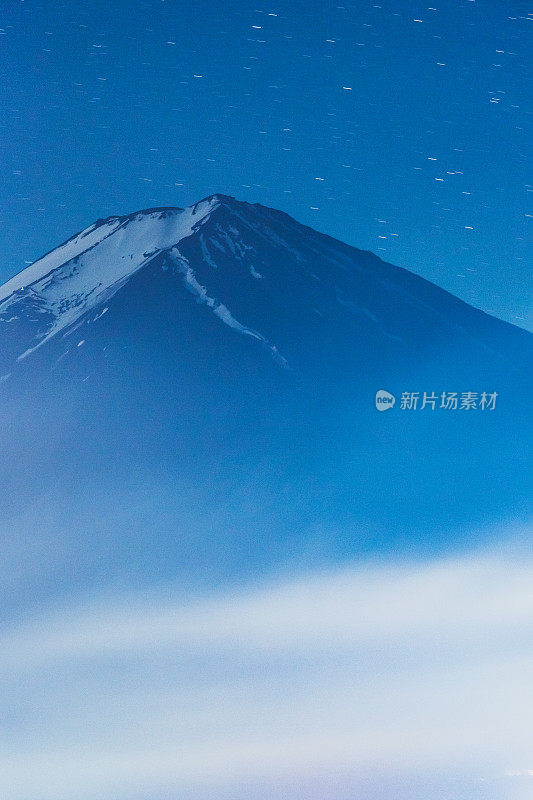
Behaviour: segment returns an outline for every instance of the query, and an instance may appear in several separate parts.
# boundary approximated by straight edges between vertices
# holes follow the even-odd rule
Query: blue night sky
[[[185,206],[217,191],[282,209],[301,221],[431,279],[475,305],[525,327],[533,328],[531,263],[531,134],[530,7],[524,0],[448,0],[312,1],[185,3],[178,0],[102,0],[59,2],[6,0],[1,19],[2,74],[1,127],[3,175],[0,203],[1,280],[5,279],[98,218],[158,205]]]

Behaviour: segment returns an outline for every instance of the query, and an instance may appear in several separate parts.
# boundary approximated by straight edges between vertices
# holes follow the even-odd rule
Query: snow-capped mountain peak
[[[213,196],[186,209],[172,208],[149,209],[121,217],[115,216],[98,221],[31,265],[0,287],[0,314],[9,313],[15,320],[18,306],[27,302],[40,314],[49,318],[46,332],[35,345],[22,353],[18,358],[23,358],[58,332],[73,324],[84,313],[112,296],[131,276],[164,250],[175,247],[207,220],[210,214],[220,203],[219,196]]]
[[[29,266],[0,287],[0,303],[15,293],[32,286],[35,291],[43,291],[51,285],[46,281],[58,267],[66,267],[69,263],[77,267],[68,277],[74,278],[74,283],[68,285],[70,290],[93,270],[95,277],[101,278],[101,283],[109,285],[134,271],[126,268],[116,258],[103,264],[105,251],[121,259],[130,256],[137,259],[140,245],[144,249],[141,256],[171,247],[193,231],[221,201],[216,195],[185,209],[175,207],[148,209],[124,216],[114,216],[99,220]],[[92,270],[95,265],[89,262],[78,263],[82,256],[88,256],[97,245],[99,255],[98,269]],[[105,249],[101,246],[108,239]]]
[[[422,278],[308,228],[282,212],[216,193],[185,209],[155,208],[100,220],[43,257],[0,287],[0,379],[8,380],[18,364],[53,338],[61,352],[76,352],[79,345],[99,342],[100,351],[125,334],[108,334],[123,316],[127,332],[139,314],[149,315],[143,335],[167,312],[172,334],[183,317],[192,313],[191,330],[206,324],[209,336],[240,347],[244,339],[254,342],[278,364],[298,371],[305,364],[321,364],[321,369],[339,370],[340,360],[351,370],[356,356],[365,369],[377,348],[382,360],[410,360],[414,351],[424,360],[427,352],[441,353],[444,348],[465,351],[471,346],[483,358],[507,357],[510,351],[529,349],[528,335],[471,307]],[[102,342],[97,331],[108,330]],[[79,341],[70,336],[79,330]]]

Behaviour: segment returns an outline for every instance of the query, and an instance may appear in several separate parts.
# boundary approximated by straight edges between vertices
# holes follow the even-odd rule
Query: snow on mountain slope
[[[36,345],[22,353],[18,358],[23,358],[48,339],[76,321],[82,314],[113,295],[128,278],[163,250],[172,246],[188,235],[207,218],[215,202],[213,198],[188,209],[157,209],[144,211],[124,217],[113,217],[91,226],[17,275],[0,288],[0,313],[10,310],[16,315],[16,305],[28,295],[41,302],[40,313],[50,312],[53,320]]]
[[[223,195],[215,195],[186,209],[158,208],[98,221],[17,275],[0,288],[0,379],[8,376],[14,366],[50,340],[64,337],[82,325],[100,320],[108,309],[108,303],[126,284],[131,288],[140,272],[151,277],[143,289],[155,315],[160,301],[152,293],[164,273],[174,276],[166,285],[166,291],[177,292],[179,284],[224,325],[240,335],[256,341],[281,367],[322,356],[325,364],[343,353],[352,365],[353,343],[357,342],[359,354],[378,345],[382,356],[417,352],[429,342],[438,347],[443,339],[460,346],[465,338],[479,349],[501,354],[503,339],[520,344],[521,332],[476,310],[414,274],[385,263],[372,254],[352,248],[304,226],[282,213],[256,204],[244,203]]]
[[[178,246],[181,241],[198,231],[222,201],[220,196],[214,195],[186,209],[172,208],[150,209],[122,217],[112,217],[94,224],[43,257],[0,287],[0,321],[5,323],[19,320],[17,309],[23,306],[27,316],[28,308],[40,318],[40,324],[31,346],[19,353],[16,360],[24,359],[51,338],[74,325],[82,315],[111,298],[129,278],[165,251],[169,253],[190,292],[196,296],[198,302],[207,306],[222,322],[241,334],[252,337],[261,343],[281,366],[286,366],[286,361],[262,334],[237,320],[227,306],[208,294],[206,288],[197,281],[193,268],[180,253]],[[210,262],[204,240],[201,236],[205,259]],[[102,309],[96,319],[108,310]]]

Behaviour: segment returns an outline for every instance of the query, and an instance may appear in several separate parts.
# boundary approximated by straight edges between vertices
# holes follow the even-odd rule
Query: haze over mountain
[[[0,288],[0,363],[3,436],[1,523],[13,531],[13,541],[25,543],[23,561],[36,561],[14,593],[33,600],[60,583],[75,591],[101,581],[125,584],[180,575],[184,585],[232,581],[282,568],[288,563],[335,563],[367,553],[432,553],[457,547],[503,521],[526,519],[530,509],[531,373],[532,335],[475,309],[422,278],[297,223],[283,212],[216,194],[187,209],[161,208],[100,220],[27,268]],[[441,394],[477,392],[475,408],[441,408]],[[378,414],[373,400],[378,389],[396,396],[395,408]],[[418,408],[401,408],[402,392],[419,392]],[[481,393],[498,394],[494,408],[481,408]],[[422,408],[424,392],[439,399]]]

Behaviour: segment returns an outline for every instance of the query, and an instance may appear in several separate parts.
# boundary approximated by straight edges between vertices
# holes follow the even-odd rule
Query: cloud
[[[466,796],[498,798],[521,798],[531,787],[533,740],[530,715],[533,705],[533,560],[519,553],[492,552],[419,564],[361,566],[302,577],[186,603],[168,591],[139,598],[107,598],[39,617],[3,630],[0,654],[0,678],[6,688],[1,703],[3,753],[0,757],[0,795],[7,800],[70,800],[225,797],[298,799],[354,797],[369,800],[382,795],[430,800],[442,795],[444,785],[450,800]]]

